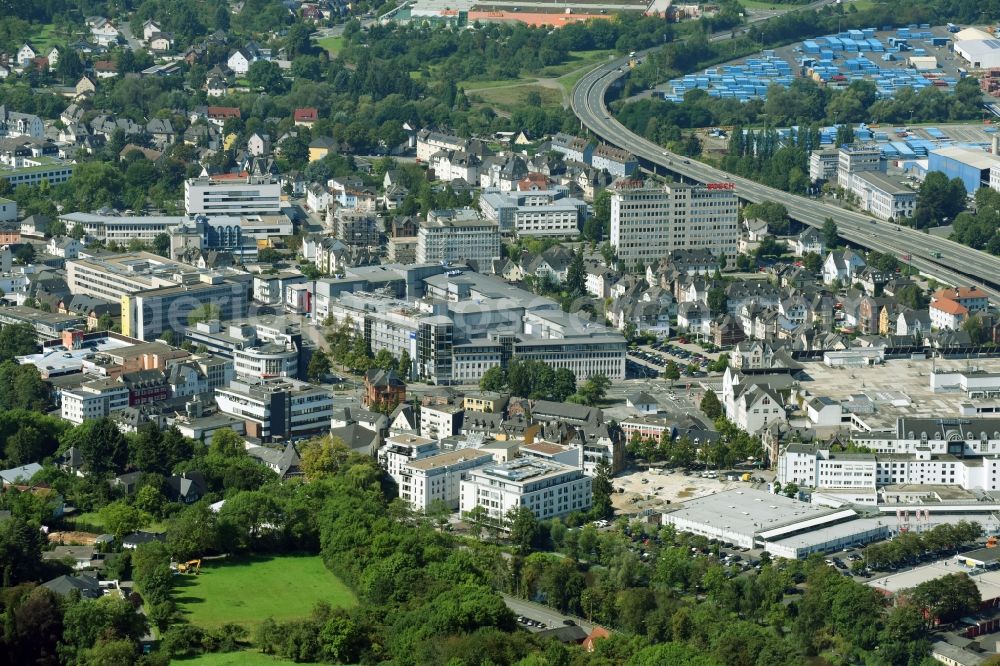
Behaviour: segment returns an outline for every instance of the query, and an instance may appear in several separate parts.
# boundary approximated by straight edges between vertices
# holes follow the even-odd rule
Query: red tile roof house
[[[310,126],[318,120],[318,110],[315,108],[308,107],[310,108],[303,108],[295,109],[293,115],[294,124],[301,126]]]
[[[240,109],[236,107],[229,107],[209,106],[207,109],[207,117],[211,120],[225,120],[231,118],[235,118],[239,119],[241,115]]]

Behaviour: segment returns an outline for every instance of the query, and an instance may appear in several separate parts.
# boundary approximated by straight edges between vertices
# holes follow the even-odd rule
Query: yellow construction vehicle
[[[193,573],[196,575],[200,574],[201,558],[177,564],[177,571],[180,573]]]

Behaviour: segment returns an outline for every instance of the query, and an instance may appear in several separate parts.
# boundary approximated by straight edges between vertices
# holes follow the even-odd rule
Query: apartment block
[[[460,510],[465,515],[477,506],[485,508],[488,518],[502,525],[508,511],[514,508],[523,507],[530,509],[540,521],[566,515],[572,512],[589,510],[592,502],[592,480],[578,467],[537,459],[520,458],[502,464],[490,465],[467,472],[467,477],[460,482]]]
[[[402,467],[398,484],[400,498],[407,502],[414,511],[426,511],[438,502],[452,509],[458,509],[460,504],[461,490],[461,483],[472,471],[483,467],[493,462],[493,456],[490,452],[469,448],[463,448],[411,461]]]
[[[61,417],[77,426],[85,421],[105,417],[129,407],[129,388],[123,383],[108,379],[99,379],[82,384],[79,388],[63,390],[61,394]]]

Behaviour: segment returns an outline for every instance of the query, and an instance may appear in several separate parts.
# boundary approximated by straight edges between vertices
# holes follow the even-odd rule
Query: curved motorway
[[[609,87],[628,73],[627,58],[620,58],[603,64],[585,75],[574,87],[571,102],[572,108],[584,127],[605,141],[631,152],[645,165],[657,171],[666,171],[689,181],[705,183],[732,181],[740,198],[752,202],[768,200],[783,203],[793,219],[820,228],[827,218],[833,218],[837,223],[840,236],[852,243],[902,259],[909,256],[909,263],[919,270],[951,285],[977,285],[988,293],[992,302],[1000,304],[1000,258],[996,257],[949,240],[884,222],[813,199],[792,194],[733,175],[704,163],[675,154],[635,134],[611,116],[605,101]],[[730,33],[714,36],[713,41],[729,39]]]

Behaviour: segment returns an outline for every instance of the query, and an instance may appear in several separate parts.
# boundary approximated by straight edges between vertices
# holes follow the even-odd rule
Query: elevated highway
[[[732,182],[739,197],[748,202],[774,201],[784,205],[793,219],[820,228],[828,217],[837,223],[840,236],[851,243],[899,258],[921,271],[949,285],[978,286],[986,291],[994,304],[1000,304],[1000,258],[924,232],[885,222],[811,198],[795,195],[736,176],[701,162],[671,152],[635,134],[611,116],[606,103],[607,92],[629,72],[628,58],[620,58],[603,64],[583,76],[573,89],[571,107],[584,127],[603,140],[633,153],[645,167],[657,173],[673,175],[683,181],[706,183]],[[713,37],[713,41],[731,38],[730,32]],[[814,7],[825,3],[814,3]]]

